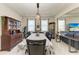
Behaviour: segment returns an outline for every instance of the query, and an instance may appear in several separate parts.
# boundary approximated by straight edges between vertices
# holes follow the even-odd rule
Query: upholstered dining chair
[[[52,33],[50,32],[46,32],[46,34],[45,34],[47,38],[51,41],[52,37]]]
[[[29,54],[30,55],[45,55],[46,53],[45,47],[46,41],[46,39],[42,40],[32,40],[26,39],[27,45],[27,51]]]

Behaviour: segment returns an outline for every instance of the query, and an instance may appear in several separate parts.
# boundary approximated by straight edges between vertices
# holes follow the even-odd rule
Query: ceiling
[[[71,5],[71,3],[41,3],[39,4],[40,8],[39,6],[40,15],[43,16],[53,16],[54,17],[58,14],[64,10],[66,10],[64,9]],[[35,16],[37,12],[37,8],[36,3],[5,3],[7,4],[3,4],[5,5],[13,10],[22,16]],[[79,9],[78,8],[78,10],[79,10]],[[75,10],[75,12],[76,12],[76,11]],[[79,11],[78,12],[79,14]],[[72,13],[72,12],[71,11],[71,13]]]
[[[79,16],[79,7],[75,9],[74,9],[71,11],[65,14],[65,15],[70,16]]]

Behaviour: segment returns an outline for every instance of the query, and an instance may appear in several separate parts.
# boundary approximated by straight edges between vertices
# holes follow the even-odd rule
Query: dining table
[[[46,48],[48,51],[49,53],[50,51],[50,55],[53,48],[53,45],[51,41],[45,36],[45,33],[30,33],[32,34],[28,37],[27,38],[27,39],[32,40],[42,40],[46,39]]]

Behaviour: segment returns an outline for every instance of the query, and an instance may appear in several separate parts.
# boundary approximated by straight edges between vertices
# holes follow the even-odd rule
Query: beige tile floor
[[[57,55],[79,55],[79,52],[75,53],[70,53],[68,48],[70,48],[68,47],[70,46],[65,43],[61,41],[62,42],[56,42],[56,40],[52,40],[54,51],[56,56]],[[71,48],[72,48],[72,51],[76,50],[72,47]]]
[[[68,45],[63,42],[56,42],[56,40],[54,39],[52,39],[53,46],[53,50],[56,56],[57,55],[79,55],[79,52],[75,53],[70,53],[68,50]],[[25,55],[25,51],[26,47],[23,46],[26,44],[26,41],[24,40],[20,43],[10,51],[0,51],[0,55]],[[47,54],[49,55],[48,52]],[[73,47],[72,49],[74,49]],[[27,55],[27,54],[26,53],[26,55]]]

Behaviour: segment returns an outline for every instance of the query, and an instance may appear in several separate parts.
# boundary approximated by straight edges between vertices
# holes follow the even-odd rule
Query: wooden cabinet
[[[22,26],[20,24],[21,22],[12,18],[5,16],[1,16],[1,21],[2,19],[1,23],[2,21],[2,26],[1,24],[2,29],[1,42],[1,50],[4,51],[4,50],[9,51],[20,42],[22,41],[22,34],[20,30],[20,26]]]

